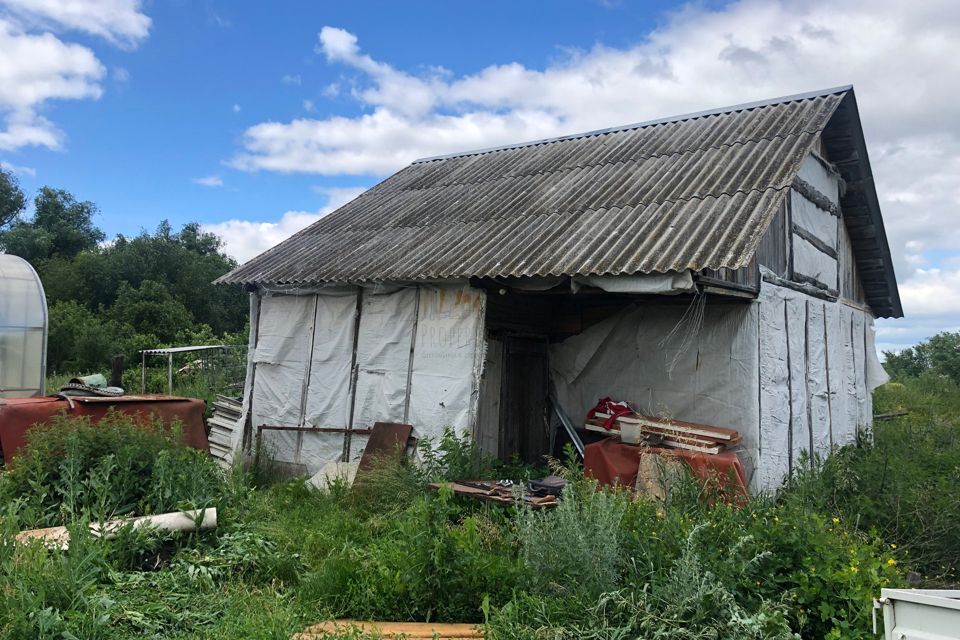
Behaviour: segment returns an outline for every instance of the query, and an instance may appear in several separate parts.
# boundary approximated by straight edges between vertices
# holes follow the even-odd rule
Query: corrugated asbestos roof
[[[452,278],[641,273],[742,267],[748,263],[807,154],[850,88],[838,89],[556,139],[423,160],[413,163],[321,220],[222,277],[218,282],[250,284],[312,284],[326,282],[414,281]]]

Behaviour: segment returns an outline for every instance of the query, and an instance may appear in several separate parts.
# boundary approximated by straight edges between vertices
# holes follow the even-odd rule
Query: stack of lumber
[[[628,422],[639,425],[644,436],[650,440],[659,440],[660,445],[712,454],[720,453],[728,447],[741,443],[741,436],[737,430],[709,425],[636,415],[619,417],[617,421]]]
[[[210,453],[225,469],[230,467],[233,462],[232,442],[234,430],[240,428],[238,424],[240,420],[242,407],[241,400],[218,394],[213,403],[213,415],[208,421],[210,431],[208,436],[209,448]]]
[[[741,435],[736,430],[703,424],[679,421],[635,414],[617,417],[617,425],[608,431],[601,426],[609,416],[598,412],[595,418],[588,420],[585,426],[587,430],[607,433],[613,435],[619,434],[620,424],[638,425],[647,444],[657,446],[663,446],[701,452],[711,454],[717,454],[741,442]]]
[[[611,416],[607,413],[597,412],[594,417],[586,419],[585,430],[608,434],[619,435],[620,432],[618,423],[615,423],[608,428],[606,428],[605,424]]]

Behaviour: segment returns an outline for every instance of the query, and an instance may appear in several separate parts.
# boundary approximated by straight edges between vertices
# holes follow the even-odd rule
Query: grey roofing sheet
[[[219,279],[224,283],[296,283],[394,281],[466,277],[641,273],[689,269],[737,268],[748,263],[802,162],[848,89],[840,89],[774,102],[564,138],[415,162],[314,224]]]

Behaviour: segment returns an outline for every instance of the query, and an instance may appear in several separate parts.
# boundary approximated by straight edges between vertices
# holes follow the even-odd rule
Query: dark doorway
[[[510,460],[515,455],[527,462],[542,462],[542,457],[549,452],[549,437],[547,424],[548,392],[548,367],[547,342],[545,338],[512,336],[504,338],[504,356],[501,389],[499,457],[503,460]]]

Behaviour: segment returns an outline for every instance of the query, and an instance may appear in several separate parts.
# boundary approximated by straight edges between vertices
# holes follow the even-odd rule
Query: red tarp
[[[68,401],[54,397],[0,399],[0,448],[6,461],[10,461],[16,454],[17,450],[26,443],[26,434],[29,428],[38,423],[44,423],[63,410],[70,416],[90,416],[94,422],[99,421],[112,406],[118,411],[137,416],[140,421],[154,414],[168,425],[178,418],[182,424],[184,444],[199,450],[208,451],[208,443],[204,426],[205,401],[196,399],[167,396],[149,396],[125,396],[116,398],[96,397],[72,397],[74,407],[71,411]]]
[[[746,478],[742,463],[734,451],[726,451],[715,455],[680,449],[649,447],[626,444],[612,438],[605,438],[600,441],[586,445],[584,459],[584,472],[603,485],[619,484],[631,488],[635,487],[641,455],[656,455],[683,460],[703,483],[714,483],[721,491],[729,486],[743,496],[747,495]]]

